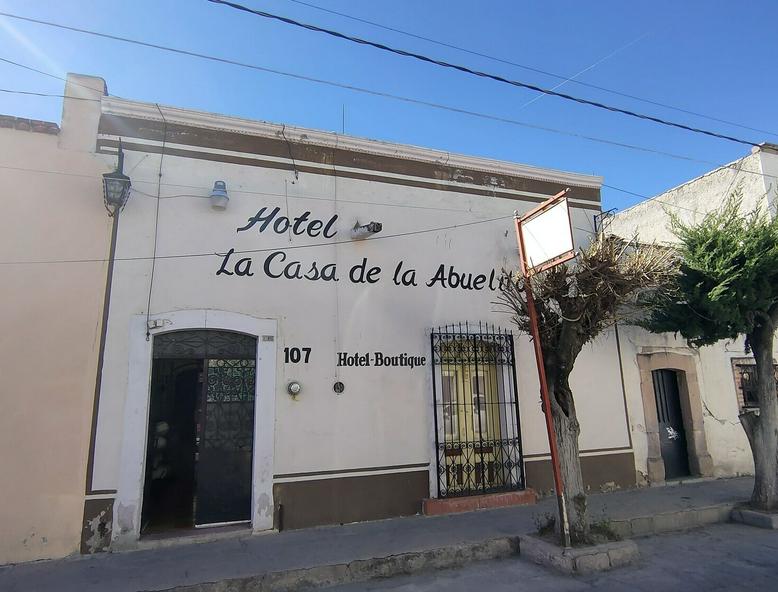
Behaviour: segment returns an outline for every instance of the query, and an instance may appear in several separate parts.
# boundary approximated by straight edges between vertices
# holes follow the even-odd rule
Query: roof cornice
[[[102,98],[102,114],[158,121],[164,121],[181,125],[278,139],[283,135],[291,141],[397,158],[441,164],[489,173],[533,179],[578,187],[601,188],[603,177],[561,171],[483,158],[453,154],[443,151],[401,144],[366,139],[335,133],[240,118],[205,112],[141,102],[107,96]]]

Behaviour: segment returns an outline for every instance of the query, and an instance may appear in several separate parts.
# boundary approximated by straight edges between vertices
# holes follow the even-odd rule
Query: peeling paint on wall
[[[113,525],[113,499],[89,499],[85,501],[81,545],[81,554],[90,554],[107,551],[110,544]]]

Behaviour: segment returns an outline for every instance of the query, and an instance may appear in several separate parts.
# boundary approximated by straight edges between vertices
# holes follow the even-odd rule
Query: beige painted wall
[[[620,212],[613,219],[610,228],[615,234],[627,237],[640,236],[641,240],[649,242],[671,243],[676,240],[670,229],[670,212],[686,223],[699,222],[706,213],[719,207],[724,197],[739,189],[742,193],[744,208],[751,209],[757,206],[767,208],[772,202],[775,190],[763,174],[764,160],[778,160],[778,156],[760,152],[747,156],[732,163],[727,167],[721,167]]]
[[[707,448],[712,458],[714,475],[719,477],[753,473],[753,461],[747,439],[738,419],[737,387],[732,369],[732,359],[751,356],[744,351],[744,340],[724,341],[698,349],[689,347],[683,338],[669,334],[656,335],[634,327],[622,327],[622,357],[636,464],[640,482],[648,474],[646,424],[641,394],[637,355],[663,351],[689,356],[693,362],[699,385]],[[669,211],[688,223],[700,221],[704,214],[719,207],[727,195],[736,187],[742,191],[743,207],[749,209],[759,206],[775,216],[775,183],[778,170],[778,150],[763,148],[733,163],[730,168],[720,168],[617,214],[609,227],[612,233],[629,238],[636,236],[643,242],[673,243],[677,240],[670,231]]]
[[[0,564],[63,556],[78,551],[83,507],[85,474],[105,278],[106,263],[91,263],[2,265],[2,308],[0,312],[0,375],[3,379],[0,395],[0,473]],[[85,118],[99,108],[99,102],[66,100],[64,118],[70,149],[60,147],[63,136],[9,128],[0,128],[0,184],[3,194],[3,214],[0,218],[0,260],[20,262],[59,259],[105,258],[108,254],[110,222],[102,203],[101,173],[106,172],[105,164],[83,148],[89,145],[83,136]],[[99,99],[104,83],[99,79],[79,77],[76,82],[98,90],[79,89],[78,93]]]

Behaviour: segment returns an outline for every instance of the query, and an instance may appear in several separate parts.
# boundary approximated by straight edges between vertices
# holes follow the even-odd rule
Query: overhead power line
[[[100,99],[91,99],[84,97],[80,97],[68,96],[60,94],[44,93],[40,92],[10,89],[0,88],[0,92],[11,94],[18,94],[22,95],[46,97],[59,98],[66,98],[78,100],[82,100],[96,102],[100,102]]]
[[[672,105],[583,81],[528,65],[491,55],[436,39],[413,33],[409,31],[385,25],[380,23],[299,0],[287,0],[290,2],[385,30],[430,43],[486,59],[491,61],[508,65],[554,78],[573,84],[593,89],[694,116],[759,133],[778,136],[778,132],[770,131],[752,127]]]
[[[526,122],[464,109],[451,106],[336,82],[292,73],[211,55],[156,44],[51,22],[0,12],[0,16],[5,16],[42,25],[127,43],[158,50],[272,74],[312,83],[328,86],[447,111],[478,118],[567,136],[638,151],[660,155],[680,160],[704,164],[719,168],[727,168],[741,172],[767,178],[771,176],[756,171],[744,170],[732,164],[724,164],[637,145],[629,144],[559,129],[531,124]],[[65,78],[1,57],[0,61],[67,82]],[[638,193],[604,184],[603,186],[628,194],[647,199],[655,199]],[[659,202],[682,209],[693,210],[667,202]],[[59,171],[47,171],[59,174],[67,174]],[[9,91],[27,94],[28,91]]]
[[[758,143],[676,122],[587,99],[528,83],[510,79],[494,74],[433,58],[413,52],[388,46],[384,44],[291,19],[286,17],[251,8],[228,0],[206,0],[212,3],[226,6],[236,10],[280,22],[311,31],[325,34],[340,39],[365,46],[369,46],[383,51],[410,58],[435,65],[520,88],[531,90],[570,101],[670,127],[750,146],[758,146]]]
[[[408,97],[361,87],[289,72],[188,50],[161,45],[139,40],[22,16],[0,12],[0,16],[4,16],[46,26],[131,44],[158,50],[272,74],[299,80],[408,103],[447,111],[487,120],[563,135],[642,152],[657,154],[680,160],[695,162],[718,167],[725,166],[715,162],[656,149],[540,125],[514,119],[492,115],[433,102]],[[0,57],[0,61],[42,74],[46,76],[66,81],[66,79],[5,58]]]

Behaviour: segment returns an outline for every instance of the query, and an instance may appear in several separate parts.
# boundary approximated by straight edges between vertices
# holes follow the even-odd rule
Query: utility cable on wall
[[[233,251],[234,255],[260,253],[278,251],[285,251],[310,248],[327,247],[338,245],[360,243],[405,237],[449,230],[510,219],[513,219],[513,214],[509,215],[467,222],[445,226],[391,234],[373,236],[357,241],[350,239],[335,241],[296,245],[281,245],[267,248],[238,250]],[[177,259],[208,257],[224,257],[225,253],[212,251],[206,252],[190,253],[171,255],[124,257],[116,257],[113,261],[133,261]],[[37,260],[19,261],[0,261],[0,265],[21,265],[87,263],[107,262],[105,258],[85,258],[83,259]]]
[[[158,103],[157,102],[156,107],[163,121],[163,137],[159,163],[158,174],[157,193],[155,207],[153,242],[150,277],[147,302],[146,321],[146,341],[150,341],[150,329],[149,325],[151,304],[155,271],[157,256],[157,250],[159,219],[159,213],[162,179],[163,163],[167,137],[167,121]]]

